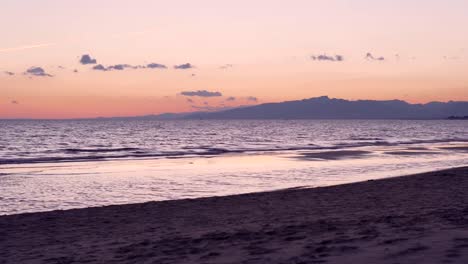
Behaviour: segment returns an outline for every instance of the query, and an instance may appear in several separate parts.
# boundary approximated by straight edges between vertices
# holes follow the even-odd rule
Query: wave
[[[63,149],[63,151],[67,152],[71,152],[75,153],[84,152],[94,153],[105,152],[116,152],[133,151],[137,151],[141,149],[137,148],[133,148],[127,147],[125,148],[111,148],[107,149],[105,148],[89,149],[85,149],[73,148]]]
[[[447,143],[460,142],[468,142],[468,139],[457,138],[445,139],[420,139],[393,141],[393,142],[379,139],[374,141],[348,142],[340,142],[326,146],[310,144],[305,146],[275,146],[263,148],[254,147],[248,148],[229,149],[225,148],[204,146],[192,147],[184,147],[180,150],[159,152],[147,149],[126,147],[124,148],[78,148],[60,149],[53,151],[46,151],[43,153],[48,153],[47,156],[39,157],[28,157],[0,158],[0,165],[15,164],[41,163],[76,162],[120,159],[143,158],[177,158],[203,156],[214,156],[226,154],[245,153],[259,153],[293,151],[324,150],[334,150],[354,148],[380,146],[406,146],[416,144]],[[51,153],[60,154],[52,157]],[[92,155],[79,155],[87,153]],[[35,153],[36,156],[42,153]]]

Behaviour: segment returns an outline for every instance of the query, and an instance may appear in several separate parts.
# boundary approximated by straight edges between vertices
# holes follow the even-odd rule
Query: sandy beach
[[[5,216],[0,217],[0,263],[245,263],[440,263],[468,263],[468,167],[381,180],[376,180],[337,186],[308,189],[302,188],[270,192],[221,197],[147,203]]]

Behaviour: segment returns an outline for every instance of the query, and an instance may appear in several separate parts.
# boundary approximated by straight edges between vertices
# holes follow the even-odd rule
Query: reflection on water
[[[451,143],[450,145],[434,144],[422,144],[410,147],[394,146],[379,146],[352,148],[345,150],[299,150],[250,154],[229,154],[177,159],[131,159],[105,161],[3,165],[0,169],[0,214],[8,214],[120,204],[135,203],[149,201],[203,197],[273,190],[301,186],[323,186],[395,176],[459,166],[468,165],[468,155],[466,143]]]

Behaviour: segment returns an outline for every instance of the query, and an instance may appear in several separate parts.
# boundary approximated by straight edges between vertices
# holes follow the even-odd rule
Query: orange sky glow
[[[97,1],[85,0],[76,2],[52,0],[39,1],[5,0],[0,11],[0,24],[9,26],[1,29],[2,39],[0,46],[0,118],[74,118],[108,116],[131,116],[173,112],[210,111],[239,106],[300,99],[326,95],[336,98],[389,100],[399,99],[414,103],[424,103],[432,101],[468,101],[468,20],[468,2],[459,0],[439,1],[393,1],[347,0],[237,1],[149,1],[109,0]],[[186,95],[182,92],[206,91],[214,94]],[[84,63],[79,60],[87,53],[93,61]],[[155,68],[149,67],[153,62],[166,67]],[[93,69],[100,64],[105,70]],[[173,67],[187,63],[191,66]]]

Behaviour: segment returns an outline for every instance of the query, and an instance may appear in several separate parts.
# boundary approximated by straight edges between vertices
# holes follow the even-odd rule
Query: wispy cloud
[[[0,53],[5,53],[18,51],[32,49],[37,48],[46,47],[54,45],[57,45],[54,43],[45,43],[45,44],[27,45],[20,46],[16,47],[6,48],[0,49]]]
[[[28,69],[27,69],[25,73],[23,74],[28,75],[43,77],[53,77],[53,75],[46,73],[46,72],[43,68],[39,67],[32,67]]]
[[[108,70],[119,70],[119,71],[129,68],[134,68],[138,66],[132,66],[128,64],[115,64],[117,65],[112,65],[107,67]]]
[[[368,60],[379,61],[383,61],[386,59],[383,56],[377,57],[372,54],[373,53],[368,52],[365,57]]]
[[[174,69],[180,69],[182,70],[195,68],[194,65],[193,65],[189,63],[185,63],[185,64],[176,65],[175,64]]]
[[[190,96],[207,97],[218,97],[222,96],[222,93],[215,91],[217,92],[213,92],[205,90],[200,90],[196,91],[185,91],[181,92],[181,95],[186,96]]]
[[[11,76],[15,75],[15,73],[13,72],[8,71],[4,71],[5,74]]]
[[[107,67],[104,66],[100,64],[97,65],[92,68],[94,70],[103,71],[107,71]]]
[[[11,103],[12,104],[18,105],[20,103],[16,100],[12,100]]]
[[[167,69],[167,66],[162,64],[156,63],[149,63],[151,64],[147,64],[146,67],[146,68],[155,69]]]
[[[325,54],[322,54],[318,55],[312,55],[310,58],[315,61],[325,61],[340,62],[344,61],[344,56],[340,55],[338,55],[330,56]]]
[[[231,96],[227,98],[226,101],[234,101],[237,99],[235,97]]]
[[[226,64],[221,66],[220,65],[219,69],[225,69],[223,70],[228,69],[233,67],[233,64]]]
[[[96,65],[92,68],[93,70],[104,71],[114,71],[114,70],[118,71],[122,71],[128,69],[167,69],[167,66],[166,66],[162,64],[155,63],[151,63],[146,65],[137,65],[123,64],[119,64],[107,66],[105,66],[101,64]]]
[[[246,98],[248,101],[254,102],[258,102],[258,98],[257,97],[249,96]]]

